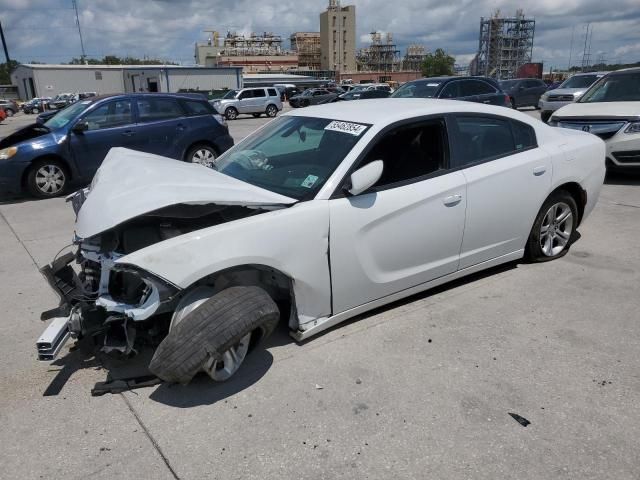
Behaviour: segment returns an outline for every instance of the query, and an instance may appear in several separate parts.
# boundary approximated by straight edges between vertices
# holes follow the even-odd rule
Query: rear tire
[[[199,144],[190,148],[186,155],[185,159],[187,162],[199,164],[203,165],[207,167],[212,167],[215,165],[215,161],[218,155],[215,149],[209,145],[205,144]]]
[[[246,351],[244,343],[249,341],[253,344],[268,337],[272,333],[278,322],[280,314],[277,305],[262,288],[251,286],[239,286],[226,289],[214,295],[190,313],[174,326],[156,350],[149,366],[150,371],[166,382],[187,384],[199,370],[211,368],[213,363],[223,361],[225,352],[242,347]],[[238,365],[244,360],[244,355]]]
[[[265,114],[270,118],[275,118],[278,112],[277,106],[271,104],[267,106]]]
[[[68,185],[69,175],[67,168],[63,163],[55,159],[43,159],[33,163],[28,172],[26,180],[26,185],[30,194],[38,198],[51,198],[56,197],[64,193]]]
[[[533,262],[542,262],[556,259],[565,255],[576,237],[576,231],[578,220],[578,210],[576,202],[572,195],[561,189],[549,196],[540,209],[530,233],[526,248],[526,257]]]
[[[225,111],[225,116],[227,119],[228,120],[234,120],[237,118],[238,114],[238,112],[236,108],[232,107],[228,107]]]

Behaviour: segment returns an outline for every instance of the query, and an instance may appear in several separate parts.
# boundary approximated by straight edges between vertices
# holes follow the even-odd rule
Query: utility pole
[[[83,40],[81,30],[78,13],[77,2],[76,0],[72,0],[73,7],[75,11],[76,21],[77,26],[80,40],[82,54],[81,59],[85,64],[87,63]]]
[[[2,42],[5,55],[6,59],[7,66],[9,67],[10,61],[10,59],[6,42],[2,28],[1,21],[0,23],[0,37]]]
[[[589,54],[587,50],[588,43],[589,39],[589,35],[590,23],[587,23],[586,26],[585,38],[583,51],[582,64],[582,72],[583,72],[587,71],[585,67],[588,67],[590,62]]]
[[[572,30],[571,40],[570,47],[569,62],[568,64],[567,71],[569,71],[572,65],[571,66],[572,57],[573,45],[574,41],[575,25],[573,25]]]

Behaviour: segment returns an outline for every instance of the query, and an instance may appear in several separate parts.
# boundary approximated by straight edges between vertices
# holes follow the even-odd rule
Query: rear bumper
[[[219,137],[217,137],[215,143],[219,150],[220,155],[229,149],[234,145],[234,141],[232,137],[228,134],[226,134]]]

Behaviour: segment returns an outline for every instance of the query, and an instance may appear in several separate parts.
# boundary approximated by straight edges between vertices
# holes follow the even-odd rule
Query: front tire
[[[16,113],[11,109],[5,109],[5,114],[6,112],[7,117],[11,117]]]
[[[228,107],[225,111],[225,116],[227,119],[228,120],[234,120],[236,119],[238,115],[238,111],[236,108],[232,107]]]
[[[173,324],[169,333],[157,348],[149,366],[150,371],[166,382],[187,384],[199,370],[205,370],[215,381],[225,381],[236,373],[242,364],[250,346],[270,335],[278,322],[280,314],[277,305],[263,289],[253,286],[239,286],[226,289],[214,295],[202,303],[178,322]]]
[[[578,208],[575,200],[567,191],[559,191],[554,193],[544,202],[536,218],[529,237],[526,249],[528,260],[535,262],[541,262],[553,260],[564,256],[568,251],[575,236],[578,220]]]
[[[61,195],[67,189],[69,174],[65,166],[60,161],[53,159],[45,159],[36,162],[31,166],[27,174],[26,185],[30,194],[39,198],[52,198]]]

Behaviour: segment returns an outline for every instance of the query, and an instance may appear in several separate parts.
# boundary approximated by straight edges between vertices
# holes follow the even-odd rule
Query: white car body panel
[[[453,272],[458,268],[459,251],[464,229],[466,198],[464,177],[460,171],[447,174],[408,185],[364,194],[357,196],[330,200],[331,234],[331,266],[333,290],[333,311],[338,313]]]
[[[167,206],[178,204],[204,204],[213,203],[221,205],[272,206],[293,204],[296,200],[248,184],[198,164],[186,163],[151,154],[118,147],[110,150],[94,178],[90,194],[79,211],[76,224],[76,235],[80,238],[89,238],[133,218]]]
[[[292,279],[299,322],[303,324],[318,318],[330,315],[331,311],[330,300],[331,296],[328,255],[329,249],[329,208],[327,202],[313,200],[299,204],[290,208],[277,210],[226,223],[185,234],[142,249],[120,258],[116,263],[135,265],[169,281],[180,288],[187,288],[199,280],[209,275],[238,266],[259,265],[277,269]]]
[[[640,117],[640,102],[628,101],[630,102],[604,102],[582,103],[572,103],[555,112],[554,116],[561,117],[570,117],[613,118],[620,117],[624,118],[633,117]]]
[[[290,112],[285,115],[321,117],[372,125],[312,200],[301,202],[255,187],[200,166],[156,158],[131,162],[138,154],[112,149],[114,158],[126,154],[127,161],[107,159],[78,217],[77,235],[86,238],[146,212],[177,203],[207,203],[282,208],[194,231],[154,244],[118,259],[116,263],[133,265],[185,289],[209,275],[241,266],[260,265],[278,270],[292,279],[299,330],[293,336],[303,339],[352,316],[478,270],[522,257],[532,221],[545,198],[559,185],[574,181],[587,190],[588,202],[585,215],[593,208],[604,177],[604,143],[596,137],[580,132],[566,132],[555,129],[514,110],[458,101],[411,99],[382,99],[368,102],[342,102]],[[382,129],[399,121],[458,112],[486,113],[519,120],[532,126],[536,132],[539,148],[406,185],[348,198],[331,198],[362,151]],[[459,194],[461,202],[447,206],[442,203]],[[544,166],[543,175],[534,175],[535,168]],[[498,220],[485,210],[496,208]],[[415,218],[429,218],[423,224]],[[461,247],[464,261],[459,260]]]

